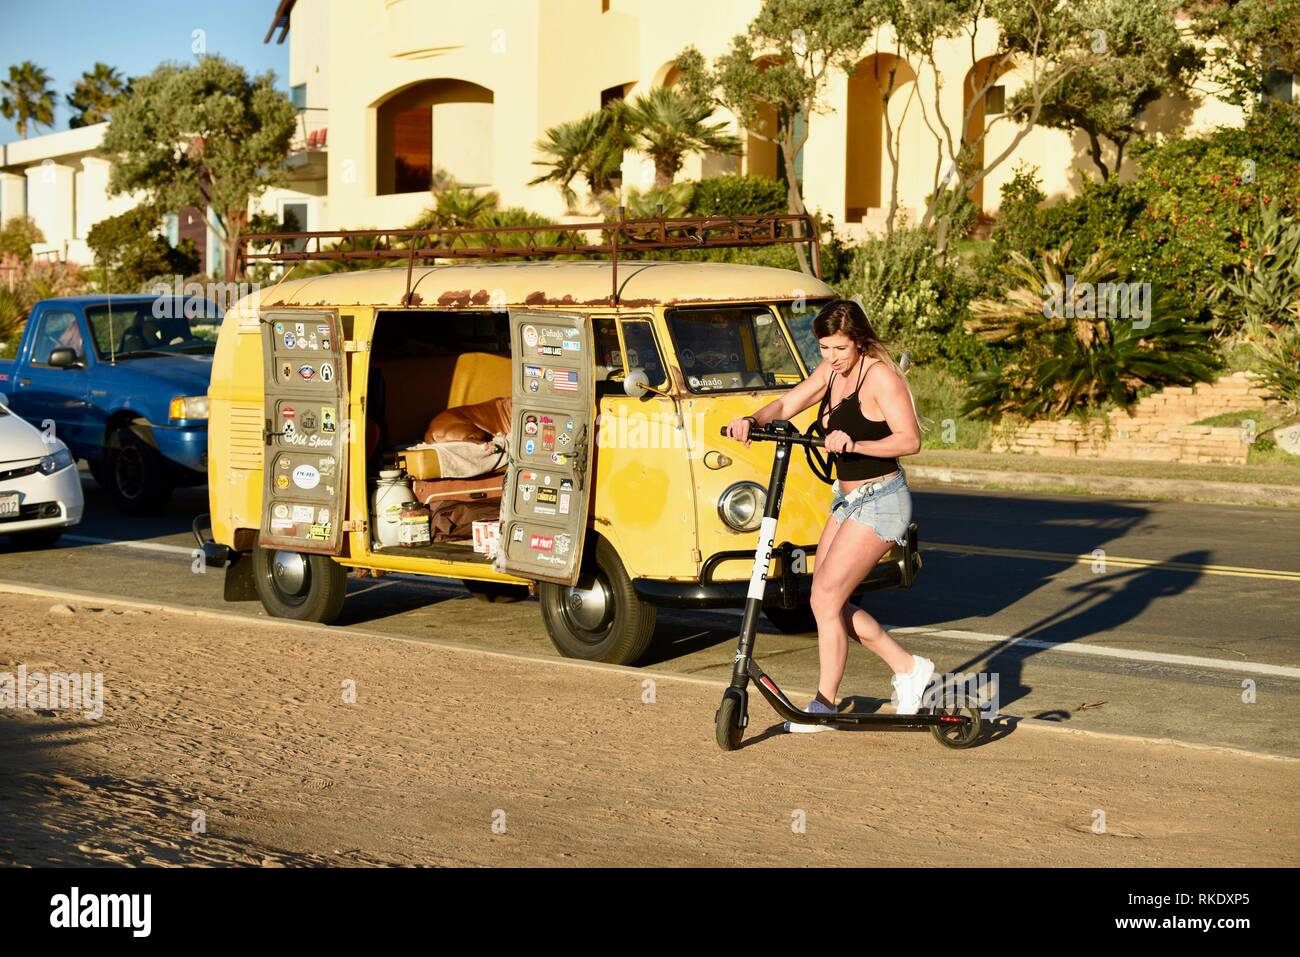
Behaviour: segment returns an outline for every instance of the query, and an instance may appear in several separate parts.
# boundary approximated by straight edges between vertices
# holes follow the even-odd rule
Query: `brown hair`
[[[821,308],[812,323],[813,334],[819,339],[841,333],[853,341],[863,353],[885,362],[887,366],[901,375],[901,371],[889,352],[886,341],[876,334],[862,306],[854,300],[833,300]]]

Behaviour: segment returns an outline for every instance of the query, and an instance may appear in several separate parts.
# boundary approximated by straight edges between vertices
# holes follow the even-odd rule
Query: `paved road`
[[[1288,510],[921,488],[915,495],[926,566],[915,589],[870,594],[863,603],[911,649],[932,658],[942,671],[997,673],[1002,713],[1058,721],[1089,730],[1162,737],[1300,756],[1300,738],[1285,720],[1300,704],[1300,515]],[[167,516],[126,520],[115,513],[90,476],[85,476],[87,518],[52,551],[22,553],[0,543],[0,580],[259,615],[260,604],[223,602],[221,572],[192,573],[190,519],[207,508],[205,490],[179,491]],[[444,638],[506,650],[553,653],[534,600],[505,606],[478,603],[456,582],[391,577],[353,581],[341,625],[417,638]],[[740,614],[731,612],[661,612],[657,644],[645,665],[724,679],[729,672]],[[757,646],[759,660],[791,694],[816,688],[816,637],[780,635],[765,624]],[[853,647],[841,693],[866,705],[889,698],[888,670],[872,655]],[[702,716],[702,733],[711,733],[712,714]]]

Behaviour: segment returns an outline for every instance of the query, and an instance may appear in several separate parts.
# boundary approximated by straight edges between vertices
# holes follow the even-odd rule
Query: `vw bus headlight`
[[[766,489],[754,482],[739,482],[726,489],[720,497],[718,507],[719,514],[725,524],[738,531],[744,532],[753,531],[759,528],[766,504]]]
[[[208,416],[208,398],[205,394],[198,396],[181,396],[172,398],[169,407],[169,418],[173,420],[206,420]]]

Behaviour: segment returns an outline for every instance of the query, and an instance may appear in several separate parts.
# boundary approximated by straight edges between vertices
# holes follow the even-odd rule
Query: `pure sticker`
[[[292,473],[293,481],[296,486],[305,490],[315,489],[320,482],[320,473],[315,467],[308,465],[299,465]]]

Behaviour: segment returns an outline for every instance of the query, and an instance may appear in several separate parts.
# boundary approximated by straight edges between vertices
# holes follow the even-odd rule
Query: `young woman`
[[[921,445],[917,416],[909,388],[883,342],[875,334],[860,304],[838,299],[824,306],[812,322],[823,360],[808,378],[750,416],[730,422],[728,435],[748,445],[750,429],[777,420],[789,420],[821,399],[819,417],[835,467],[834,499],[816,551],[811,604],[818,627],[820,659],[818,693],[806,711],[832,714],[846,662],[850,635],[884,660],[893,672],[898,714],[915,714],[934,669],[933,661],[907,652],[867,612],[850,603],[850,594],[895,542],[903,544],[912,514],[911,495],[897,457],[917,453]],[[830,726],[786,722],[786,731],[829,731]]]

